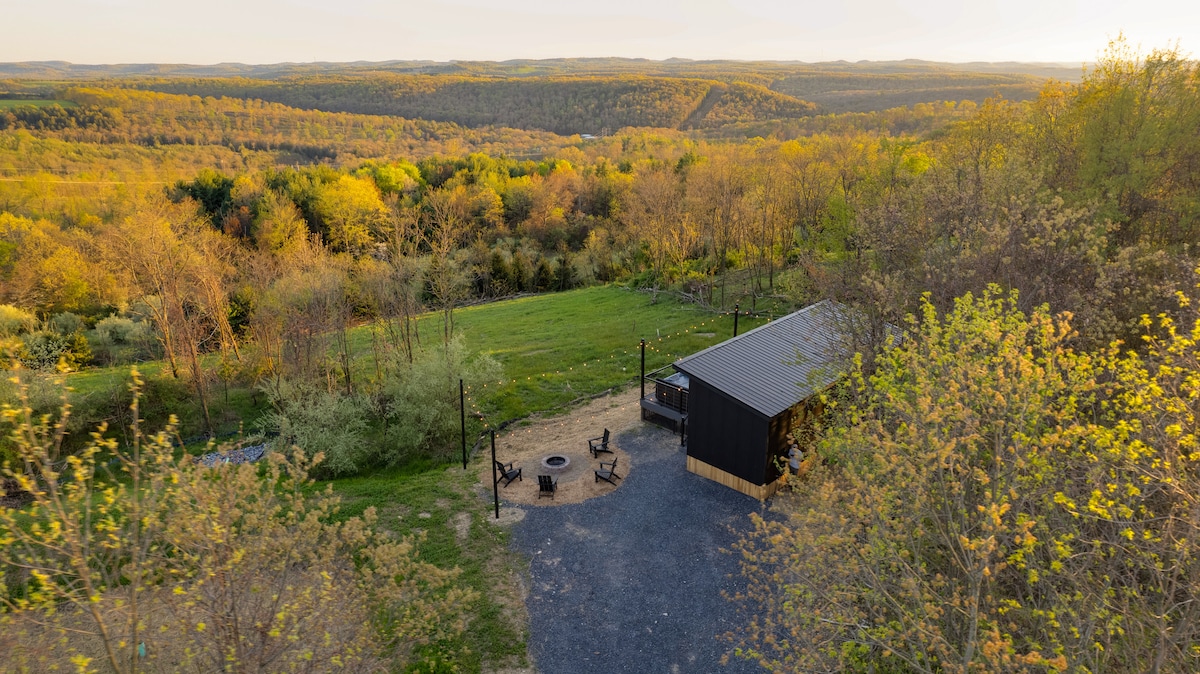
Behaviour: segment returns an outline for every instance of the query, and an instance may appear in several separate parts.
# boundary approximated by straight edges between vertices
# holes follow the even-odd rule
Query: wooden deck
[[[641,399],[641,406],[643,410],[659,415],[677,423],[686,419],[688,414],[674,407],[662,403],[653,395],[649,395]]]

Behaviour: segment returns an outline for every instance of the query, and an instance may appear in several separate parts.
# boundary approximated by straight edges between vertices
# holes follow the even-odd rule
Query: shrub
[[[376,532],[374,508],[338,524],[332,520],[339,504],[330,487],[318,492],[306,475],[313,464],[298,451],[290,462],[272,454],[263,470],[251,465],[210,468],[175,458],[168,438],[176,434],[170,424],[159,434],[145,435],[135,421],[126,447],[96,435],[84,451],[60,464],[62,420],[37,419],[25,403],[4,409],[26,471],[6,469],[3,474],[33,499],[22,511],[0,509],[0,575],[0,650],[6,671],[92,670],[99,663],[108,671],[401,671],[418,646],[458,635],[465,627],[462,608],[478,598],[474,591],[453,587],[458,570],[443,570],[417,559],[417,538],[394,539]],[[133,415],[136,420],[139,383],[135,370]],[[106,477],[103,465],[114,465],[122,478]]]
[[[293,446],[301,447],[310,458],[319,454],[324,456],[325,460],[320,472],[329,475],[343,475],[355,473],[365,467],[370,453],[364,439],[367,429],[367,404],[361,397],[356,395],[347,396],[310,382],[284,380],[276,387],[268,388],[266,392],[273,408],[261,421],[265,431],[279,433],[273,444],[278,451]]]
[[[97,360],[109,364],[142,360],[155,357],[157,344],[152,328],[148,323],[135,321],[128,318],[111,315],[97,322],[93,334]]]
[[[1200,598],[1199,428],[1194,402],[1200,398],[1200,320],[1178,325],[1169,316],[1145,320],[1145,351],[1074,352],[1068,345],[1075,336],[1065,314],[1054,318],[1043,305],[1027,315],[1017,309],[1018,297],[991,286],[978,298],[966,294],[943,316],[926,300],[907,340],[881,353],[870,377],[859,366],[851,373],[849,395],[817,450],[830,461],[813,471],[782,519],[753,516],[755,529],[737,548],[748,583],[744,598],[749,618],[737,653],[772,671],[933,672],[1087,672],[1140,670],[1195,671],[1200,626],[1194,606]]]
[[[68,371],[75,369],[92,361],[92,351],[86,339],[80,332],[65,336],[51,331],[38,331],[22,335],[21,347],[17,354],[22,366],[35,370],[51,370],[61,367]]]
[[[21,335],[36,328],[37,318],[32,314],[12,305],[4,304],[0,306],[0,337]]]
[[[85,322],[82,317],[70,312],[63,312],[53,316],[49,322],[49,328],[54,332],[63,336],[69,336],[82,331],[85,326]]]
[[[21,348],[18,355],[23,366],[35,370],[53,370],[68,356],[70,345],[66,338],[53,332],[42,331],[23,334]]]
[[[534,291],[538,292],[542,292],[553,289],[554,285],[554,272],[548,260],[544,257],[540,257],[534,271],[531,284]]]
[[[89,420],[107,419],[104,415],[93,409],[88,397],[67,390],[62,377],[58,373],[21,369],[0,378],[0,406],[20,406],[24,395],[24,404],[30,408],[35,418],[57,414],[68,397],[74,413],[65,420],[64,451],[69,452],[80,448],[86,444]],[[16,440],[0,433],[0,467],[5,459],[16,459]],[[129,403],[127,388],[122,410],[127,416]]]
[[[0,370],[7,370],[12,369],[15,364],[19,362],[19,355],[22,345],[22,341],[19,337],[13,336],[0,336]]]
[[[145,323],[135,322],[130,319],[112,315],[97,322],[95,328],[98,338],[108,344],[132,344],[148,336],[149,330]]]
[[[500,379],[501,367],[492,357],[483,354],[468,360],[462,337],[457,335],[450,343],[448,349],[427,352],[409,367],[403,368],[384,383],[383,394],[387,402],[388,432],[382,461],[395,466],[411,457],[424,455],[439,460],[451,458],[454,441],[460,431],[458,379],[462,378],[468,387]]]

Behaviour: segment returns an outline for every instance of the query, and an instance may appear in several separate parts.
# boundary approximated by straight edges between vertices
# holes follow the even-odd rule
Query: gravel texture
[[[755,664],[734,658],[723,668],[718,661],[733,645],[722,636],[746,622],[736,605],[722,596],[722,591],[732,594],[743,587],[735,556],[724,552],[749,525],[748,514],[755,512],[766,514],[757,500],[687,472],[685,452],[674,435],[646,423],[618,435],[620,446],[632,456],[637,467],[614,492],[581,503],[549,508],[527,508],[526,518],[514,526],[512,544],[531,559],[531,587],[527,602],[531,620],[530,650],[538,670],[545,674],[631,672],[761,672]]]
[[[218,465],[233,465],[256,462],[265,455],[267,448],[266,443],[248,447],[234,449],[222,452],[216,451],[205,454],[197,458],[198,462],[208,467],[214,467]]]

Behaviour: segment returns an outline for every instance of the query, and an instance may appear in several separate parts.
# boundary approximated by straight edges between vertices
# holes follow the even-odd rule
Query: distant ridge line
[[[572,75],[612,74],[620,72],[683,76],[697,69],[727,68],[731,71],[779,75],[798,70],[805,72],[848,72],[879,73],[944,71],[1021,74],[1077,81],[1088,64],[1053,62],[941,62],[912,59],[895,61],[843,60],[814,62],[798,61],[669,58],[662,60],[616,57],[584,57],[586,58],[520,59],[500,61],[451,60],[447,61],[418,60],[281,62],[266,64],[227,62],[212,64],[152,63],[81,64],[60,60],[0,62],[0,79],[83,79],[113,77],[179,76],[206,77],[242,76],[272,79],[292,75],[374,71],[416,74],[469,73],[503,76]]]

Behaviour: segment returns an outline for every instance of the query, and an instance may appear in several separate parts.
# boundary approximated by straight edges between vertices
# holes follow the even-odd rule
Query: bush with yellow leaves
[[[461,607],[473,600],[475,591],[455,587],[456,570],[444,570],[417,560],[417,539],[395,539],[376,530],[373,508],[361,517],[335,521],[339,501],[329,488],[315,492],[306,474],[313,464],[298,450],[290,461],[272,454],[263,468],[252,465],[206,468],[186,457],[177,458],[171,444],[173,425],[154,435],[144,434],[136,413],[140,381],[135,370],[133,419],[128,446],[104,437],[102,426],[82,453],[59,456],[69,406],[58,419],[33,418],[29,406],[4,409],[21,462],[5,467],[5,476],[32,500],[26,508],[0,511],[0,567],[4,604],[0,618],[0,671],[152,671],[273,672],[389,671],[404,663],[417,645],[452,637],[465,628]]]

